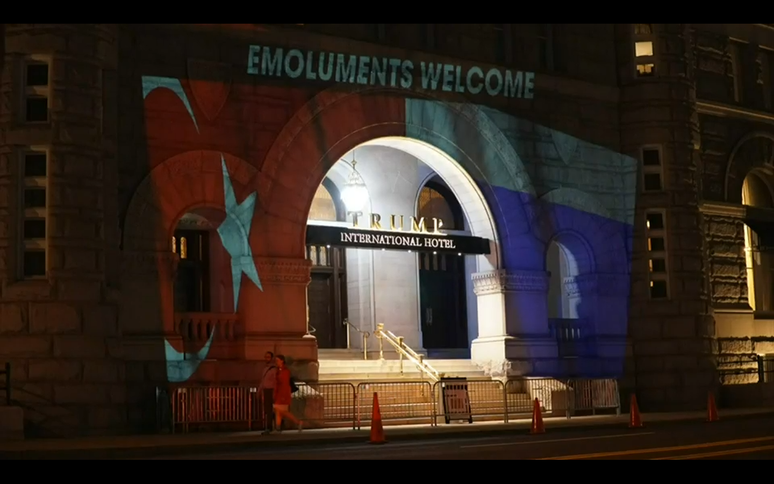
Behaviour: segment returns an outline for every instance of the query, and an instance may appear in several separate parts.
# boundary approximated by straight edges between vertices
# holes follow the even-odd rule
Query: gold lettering
[[[404,224],[404,216],[402,215],[399,216],[400,223],[397,227],[395,223],[396,219],[396,215],[391,215],[390,218],[390,229],[394,231],[399,231],[403,230]]]
[[[425,219],[426,218],[422,217],[418,219],[417,218],[412,216],[411,219],[412,229],[410,229],[414,232],[426,232]]]
[[[371,213],[373,214],[370,214],[370,228],[372,229],[381,230],[382,228],[380,222],[380,215],[375,213]]]
[[[433,217],[435,218],[431,219],[433,220],[433,233],[436,234],[441,234],[440,230],[443,226],[443,222],[442,219]]]
[[[359,211],[355,212],[356,211],[349,211],[351,212],[347,212],[347,214],[352,216],[353,222],[353,227],[357,228],[358,226],[358,216],[363,214]]]

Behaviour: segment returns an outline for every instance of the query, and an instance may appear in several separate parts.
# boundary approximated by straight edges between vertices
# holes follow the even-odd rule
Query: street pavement
[[[559,429],[539,435],[530,435],[523,431],[496,437],[457,436],[430,440],[389,442],[390,427],[386,428],[387,444],[375,445],[367,443],[313,444],[284,448],[279,441],[276,447],[249,448],[227,452],[199,453],[192,455],[164,458],[175,460],[522,460],[713,460],[774,460],[774,415],[751,418],[723,420],[716,422],[672,422],[649,425],[639,429],[630,429],[625,426],[595,429]]]

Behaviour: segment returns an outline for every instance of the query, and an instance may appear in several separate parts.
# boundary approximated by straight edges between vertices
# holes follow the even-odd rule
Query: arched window
[[[753,310],[760,312],[770,312],[774,307],[774,291],[772,291],[772,274],[770,268],[774,259],[774,250],[770,247],[769,236],[772,231],[771,223],[754,220],[746,220],[746,222],[755,224],[755,229],[746,223],[744,231],[745,252],[748,292],[748,303]],[[749,173],[743,182],[742,197],[743,205],[749,206],[768,211],[774,209],[774,197],[766,179],[768,175],[763,173]]]
[[[424,217],[429,225],[431,218],[440,218],[443,222],[443,228],[449,230],[464,230],[462,211],[454,196],[449,189],[437,181],[431,180],[426,183],[420,193],[417,205],[417,217]]]
[[[340,220],[340,211],[335,197],[338,195],[332,183],[326,178],[322,184],[318,188],[315,194],[308,218],[309,220],[328,221],[336,221]]]

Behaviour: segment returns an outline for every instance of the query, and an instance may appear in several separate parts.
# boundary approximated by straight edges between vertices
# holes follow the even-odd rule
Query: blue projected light
[[[226,218],[217,230],[224,247],[231,257],[231,265],[234,299],[234,313],[238,307],[239,294],[241,287],[241,277],[243,272],[262,291],[262,286],[257,271],[249,242],[249,237],[256,199],[256,192],[251,193],[241,204],[237,203],[235,194],[223,156],[221,154],[226,214]]]
[[[499,236],[500,268],[545,283],[544,295],[534,291],[515,292],[509,296],[511,310],[507,314],[509,325],[522,334],[558,335],[564,326],[575,328],[584,336],[584,346],[576,348],[572,359],[545,356],[540,342],[532,346],[526,338],[518,358],[532,360],[540,377],[562,378],[572,374],[590,378],[619,377],[623,372],[626,351],[632,239],[638,167],[637,160],[554,129],[487,107],[408,98],[405,102],[407,137],[434,145],[460,164],[476,183],[491,210]],[[552,265],[558,262],[547,255],[557,245],[566,263],[557,271]]]

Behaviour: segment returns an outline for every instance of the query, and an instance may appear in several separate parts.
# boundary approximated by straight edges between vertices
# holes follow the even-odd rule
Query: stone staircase
[[[385,424],[431,423],[434,413],[443,413],[441,390],[411,362],[404,359],[402,367],[396,353],[385,351],[385,359],[380,361],[378,352],[368,353],[369,360],[364,360],[362,352],[351,350],[319,350],[319,381],[326,383],[352,383],[359,391],[355,404],[355,411],[362,426],[370,425],[373,408],[373,392],[378,393],[381,414]],[[502,420],[507,406],[510,417],[528,416],[532,410],[532,398],[525,388],[509,388],[507,399],[503,399],[503,387],[489,377],[469,359],[439,359],[427,358],[427,363],[440,373],[448,377],[464,377],[468,379],[468,393],[475,421]],[[444,419],[442,415],[438,417],[438,424],[443,424]]]
[[[377,355],[372,359],[367,360],[359,359],[328,359],[322,354],[319,361],[319,381],[346,381],[350,382],[379,381],[399,379],[406,380],[423,380],[424,376],[414,364],[407,360],[403,360],[402,371],[400,362],[397,356],[393,359],[379,360]],[[473,378],[486,378],[485,373],[470,360],[447,359],[427,359],[428,363],[439,372],[449,376]]]

